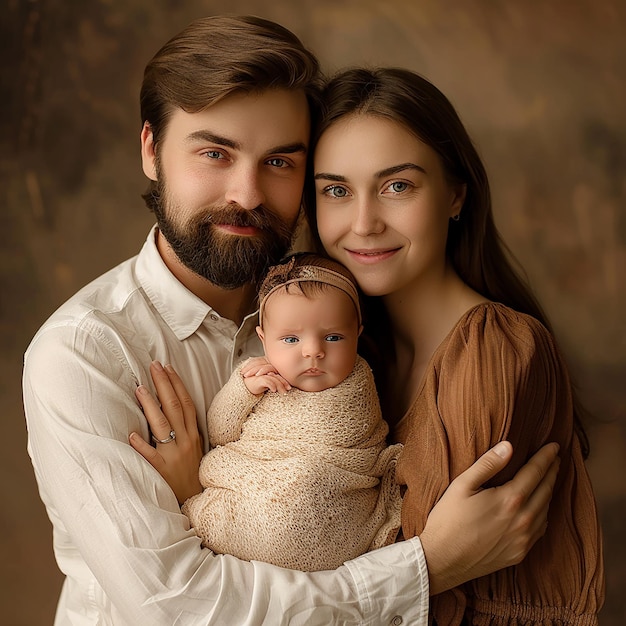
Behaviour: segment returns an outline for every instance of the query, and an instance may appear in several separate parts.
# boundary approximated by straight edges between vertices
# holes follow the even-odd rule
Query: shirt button
[[[400,616],[394,616],[391,621],[390,624],[392,626],[400,626],[403,622],[403,618]]]
[[[211,313],[210,315],[210,319],[215,322],[219,321],[218,320],[218,316],[214,313]]]

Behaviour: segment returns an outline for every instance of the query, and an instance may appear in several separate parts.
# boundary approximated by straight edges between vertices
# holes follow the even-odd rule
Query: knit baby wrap
[[[371,370],[360,356],[353,371],[339,386],[319,392],[306,392],[293,388],[285,395],[269,392],[255,397],[245,386],[239,367],[214,400],[208,412],[209,439],[214,449],[204,456],[200,468],[200,479],[205,491],[186,501],[182,509],[207,547],[215,552],[231,554],[246,560],[260,560],[288,568],[309,571],[332,569],[365,552],[394,542],[400,526],[401,498],[395,479],[395,466],[402,445],[386,446],[388,426],[383,420]]]

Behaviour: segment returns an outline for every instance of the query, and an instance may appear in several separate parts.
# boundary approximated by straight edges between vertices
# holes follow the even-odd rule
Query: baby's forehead
[[[281,311],[283,318],[291,315],[295,318],[300,315],[299,310],[290,303],[290,299],[299,298],[306,301],[323,303],[326,310],[334,312],[340,311],[344,313],[349,310],[351,316],[358,320],[358,313],[349,295],[339,288],[322,282],[310,281],[294,282],[278,287],[264,299],[264,322],[268,320],[270,311]]]

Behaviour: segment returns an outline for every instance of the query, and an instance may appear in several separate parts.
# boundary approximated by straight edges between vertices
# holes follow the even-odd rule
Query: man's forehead
[[[177,107],[171,112],[168,123],[168,131],[187,143],[214,143],[237,150],[244,149],[246,145],[264,141],[267,150],[288,153],[306,151],[310,130],[310,116],[306,97],[302,91],[273,90],[256,94],[233,94],[197,112],[189,112]]]

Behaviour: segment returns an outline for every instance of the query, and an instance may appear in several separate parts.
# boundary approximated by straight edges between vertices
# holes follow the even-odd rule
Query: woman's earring
[[[460,213],[453,216],[452,217],[453,220],[457,222],[460,220],[460,214]]]

